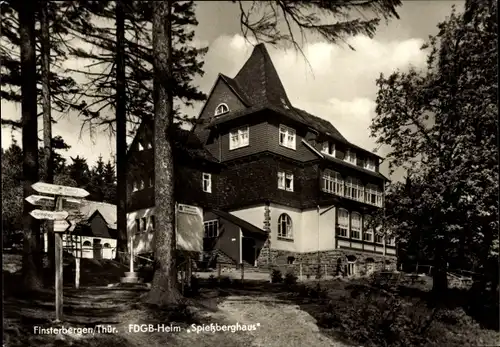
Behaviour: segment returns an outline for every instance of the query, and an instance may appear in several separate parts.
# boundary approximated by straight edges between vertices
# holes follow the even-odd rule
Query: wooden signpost
[[[50,220],[54,221],[53,226],[53,231],[55,234],[55,284],[56,298],[55,302],[56,310],[56,322],[62,321],[63,295],[63,244],[61,234],[66,232],[72,227],[71,222],[67,221],[69,213],[63,210],[63,201],[75,203],[80,203],[82,199],[90,194],[86,190],[79,188],[50,184],[41,182],[37,182],[31,186],[36,191],[41,194],[53,195],[54,196],[32,195],[25,199],[32,205],[42,205],[49,201],[54,201],[54,211],[50,211],[37,209],[30,212],[31,216],[36,219]],[[79,260],[77,257],[77,272],[75,276],[75,283],[78,288],[79,276]]]

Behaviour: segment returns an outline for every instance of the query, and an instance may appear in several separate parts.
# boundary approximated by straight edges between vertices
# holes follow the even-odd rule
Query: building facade
[[[260,43],[234,78],[219,74],[200,113],[198,121],[191,132],[200,144],[205,154],[218,164],[210,169],[201,167],[203,160],[197,160],[190,174],[192,186],[178,197],[205,208],[224,211],[270,233],[267,241],[255,247],[256,264],[314,263],[339,264],[350,274],[356,272],[359,266],[371,268],[382,262],[395,263],[396,250],[395,243],[367,227],[367,221],[376,210],[383,207],[383,192],[386,179],[379,171],[380,157],[347,141],[330,122],[294,107],[289,100],[265,46]],[[206,237],[218,237],[219,231],[212,230],[217,218],[212,215],[206,215]],[[211,189],[205,189],[208,183]]]

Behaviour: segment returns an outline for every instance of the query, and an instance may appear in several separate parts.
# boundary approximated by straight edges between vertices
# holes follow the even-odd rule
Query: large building
[[[380,157],[347,141],[330,122],[294,107],[289,100],[265,46],[260,43],[234,78],[219,74],[199,115],[199,120],[190,135],[199,145],[199,159],[193,160],[189,174],[183,177],[190,180],[189,186],[179,185],[177,200],[200,206],[206,210],[206,239],[220,239],[221,214],[208,212],[212,209],[224,212],[269,233],[270,237],[265,243],[240,233],[245,242],[239,246],[250,264],[310,263],[342,264],[349,274],[357,271],[359,264],[395,261],[396,250],[394,242],[365,227],[370,214],[383,207],[383,188],[387,179],[379,172]],[[131,206],[137,210],[145,207],[132,193]],[[131,190],[143,188],[148,184],[138,184],[132,179]],[[129,222],[135,224],[137,213],[132,212]]]

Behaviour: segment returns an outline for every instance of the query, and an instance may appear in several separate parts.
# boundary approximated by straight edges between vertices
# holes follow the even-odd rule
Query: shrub
[[[297,284],[297,280],[298,280],[297,276],[296,276],[292,273],[288,273],[285,275],[284,282],[287,286],[292,286]]]
[[[217,280],[214,275],[210,275],[208,279],[208,284],[210,288],[214,288],[216,286],[217,282]]]
[[[199,280],[197,276],[193,275],[192,277],[191,275],[191,281],[190,286],[188,286],[185,290],[185,296],[190,297],[198,296],[200,293],[200,287]]]
[[[274,283],[281,283],[283,282],[283,278],[282,274],[280,270],[274,269],[271,274],[271,282]]]
[[[220,287],[226,288],[230,286],[231,286],[232,282],[231,278],[226,276],[224,276],[220,278],[220,282],[219,283]]]
[[[434,314],[423,305],[412,305],[393,295],[370,291],[368,287],[365,292],[359,294],[356,298],[348,297],[344,300],[332,301],[325,307],[323,313],[319,315],[318,324],[325,328],[336,328],[348,339],[363,344],[378,346],[411,346],[426,345],[426,334],[434,318]]]

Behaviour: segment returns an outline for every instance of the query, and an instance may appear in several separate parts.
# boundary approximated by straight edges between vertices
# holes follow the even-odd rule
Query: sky
[[[450,15],[452,4],[462,11],[465,1],[441,1],[404,1],[403,6],[398,9],[400,20],[393,20],[387,24],[381,23],[373,40],[361,35],[348,39],[355,52],[344,46],[334,45],[316,37],[308,37],[301,47],[307,60],[292,48],[280,47],[267,47],[288,96],[293,105],[329,121],[351,142],[366,149],[373,151],[377,146],[368,128],[375,113],[376,80],[381,73],[387,75],[397,70],[405,71],[410,67],[425,68],[426,52],[419,49],[429,36],[437,33],[437,24]],[[204,76],[194,80],[201,90],[208,94],[219,72],[233,78],[249,56],[253,47],[242,37],[239,22],[239,6],[230,2],[206,2],[197,3],[196,16],[199,23],[193,43],[198,46],[208,46],[209,50],[205,57]],[[101,155],[105,161],[114,159],[114,139],[103,128],[90,134],[86,131],[81,132],[82,122],[72,115],[54,115],[59,122],[53,126],[53,136],[61,135],[72,148],[63,154],[67,158],[82,155],[92,165]],[[20,119],[21,106],[1,100],[1,118]],[[20,133],[14,133],[8,128],[2,128],[2,148],[10,147],[13,135],[21,145]],[[183,111],[191,116],[197,116],[202,106],[200,102],[192,108]],[[377,154],[384,156],[388,149],[380,148]],[[398,171],[391,179],[400,179],[403,173]],[[383,165],[380,170],[387,175],[387,167]],[[68,65],[81,65],[81,62],[72,61]],[[41,122],[39,127],[41,135],[42,129]]]

